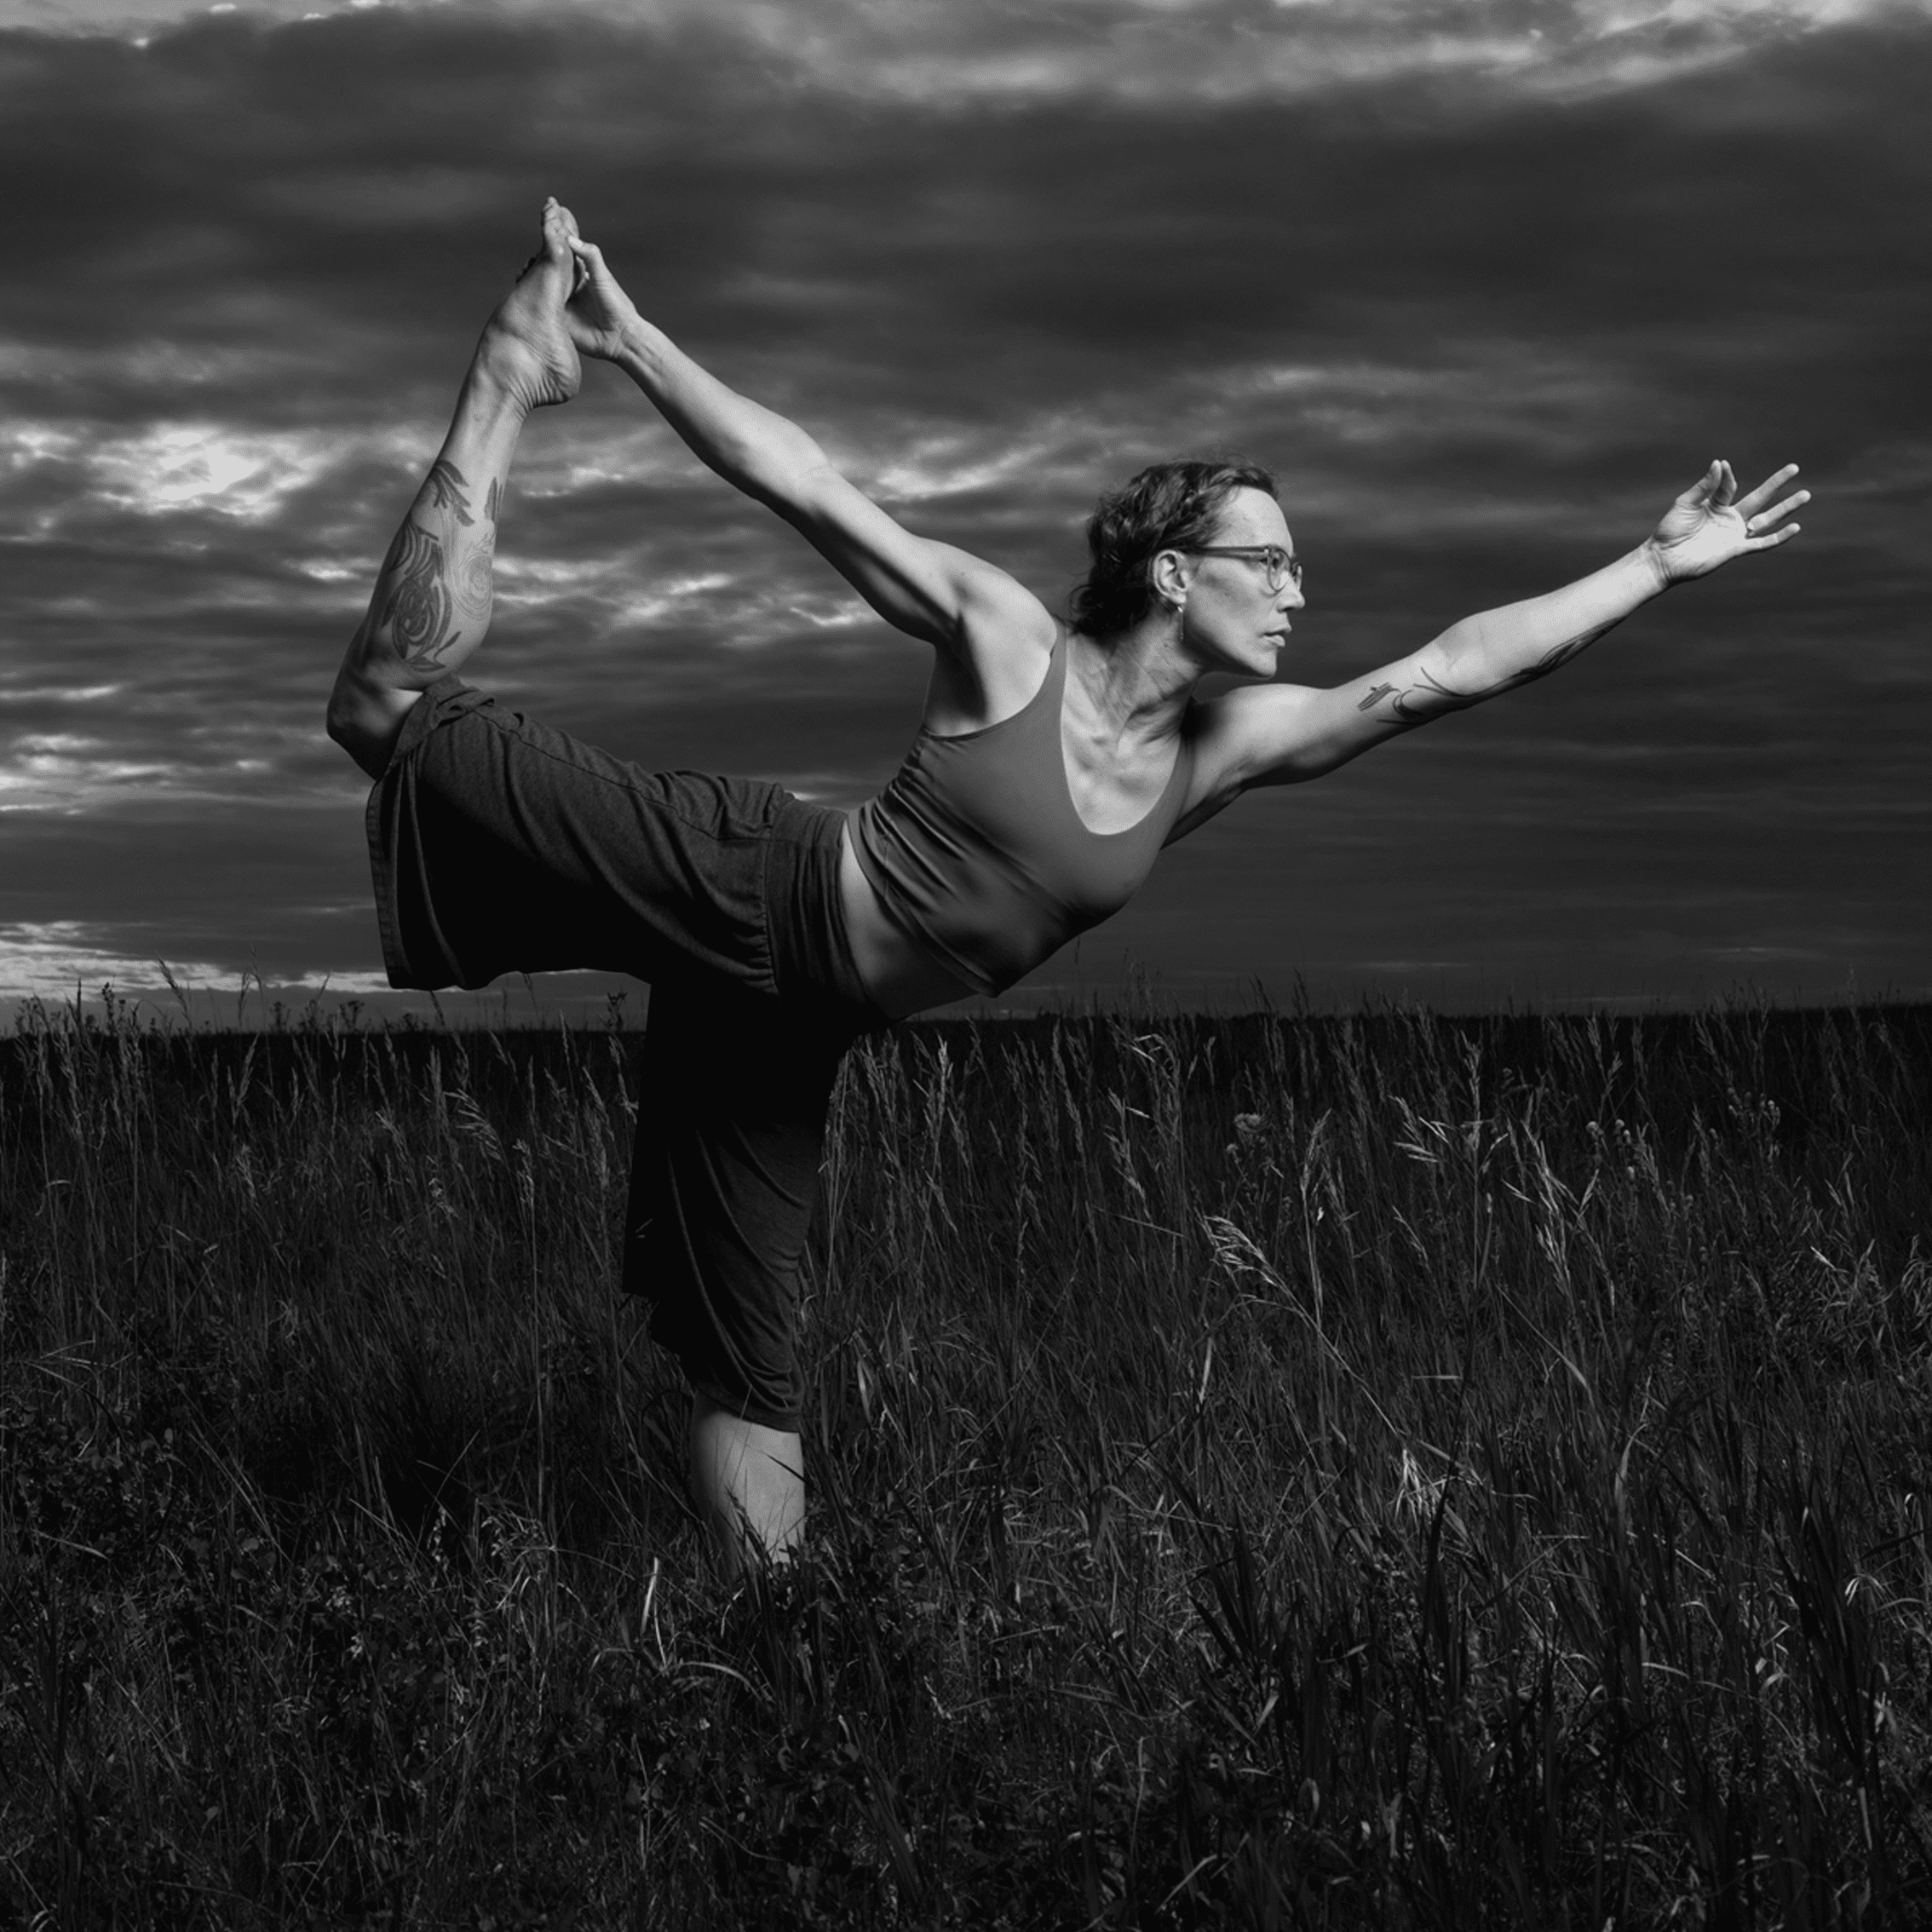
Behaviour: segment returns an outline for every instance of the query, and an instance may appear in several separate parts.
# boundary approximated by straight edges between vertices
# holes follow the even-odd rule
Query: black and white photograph
[[[1932,1915],[1932,0],[0,0],[0,1927],[1454,1929],[1895,1928]]]

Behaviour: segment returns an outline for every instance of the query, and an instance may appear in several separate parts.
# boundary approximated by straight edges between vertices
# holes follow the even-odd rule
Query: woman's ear
[[[1188,587],[1186,561],[1182,553],[1170,549],[1156,553],[1149,566],[1149,579],[1157,601],[1177,614],[1184,607]]]

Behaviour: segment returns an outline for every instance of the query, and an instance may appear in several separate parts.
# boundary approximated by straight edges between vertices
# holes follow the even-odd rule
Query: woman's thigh
[[[772,824],[796,802],[773,785],[687,773],[654,773],[620,761],[450,679],[427,692],[413,710],[389,766],[371,795],[368,828],[386,963],[396,986],[478,986],[504,973],[595,968],[649,980],[695,970],[767,993],[774,986],[765,876]]]

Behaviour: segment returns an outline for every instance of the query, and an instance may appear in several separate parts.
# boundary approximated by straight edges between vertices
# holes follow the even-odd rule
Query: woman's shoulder
[[[1050,652],[1061,636],[1062,623],[1032,590],[1004,572],[989,565],[983,575],[977,574],[962,589],[960,623],[962,647],[984,659],[1008,656],[1019,660],[1036,658]]]
[[[926,728],[943,736],[984,728],[1021,710],[1040,691],[1065,628],[1038,598],[1002,572],[1004,586],[988,584],[964,601],[957,648],[937,653],[926,711]]]

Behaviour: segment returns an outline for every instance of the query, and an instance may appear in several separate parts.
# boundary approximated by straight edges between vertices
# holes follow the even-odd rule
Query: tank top
[[[1059,624],[1042,687],[1018,713],[975,731],[941,737],[922,727],[901,768],[882,793],[857,809],[849,820],[857,858],[888,918],[963,983],[986,995],[1002,992],[1076,934],[1103,921],[1126,903],[1144,880],[1182,808],[1193,766],[1192,741],[1183,734],[1173,772],[1159,799],[1141,820],[1118,833],[1095,833],[1079,819],[1068,787],[1061,737],[1067,654],[1065,628]]]

